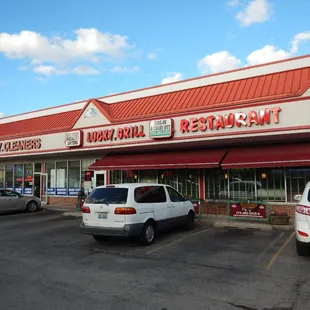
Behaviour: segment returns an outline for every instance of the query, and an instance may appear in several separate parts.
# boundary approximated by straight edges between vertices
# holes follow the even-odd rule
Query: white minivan
[[[162,184],[138,183],[132,183],[130,184],[121,184],[101,186],[94,189],[92,193],[87,197],[82,208],[82,222],[80,226],[81,233],[92,235],[96,241],[100,241],[111,236],[128,237],[139,236],[142,244],[148,245],[153,243],[156,232],[181,225],[188,229],[194,229],[195,213],[193,203],[187,198],[182,195],[175,189],[170,186]]]
[[[304,190],[302,195],[297,195],[293,198],[299,202],[296,206],[295,213],[295,227],[296,243],[296,247],[298,255],[303,256],[310,253],[310,182],[308,182]]]

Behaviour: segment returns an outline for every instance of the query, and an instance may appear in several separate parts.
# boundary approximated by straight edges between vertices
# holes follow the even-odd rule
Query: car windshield
[[[87,203],[98,204],[102,203],[105,204],[126,204],[127,200],[128,193],[128,189],[126,188],[97,188],[90,194],[86,201]]]

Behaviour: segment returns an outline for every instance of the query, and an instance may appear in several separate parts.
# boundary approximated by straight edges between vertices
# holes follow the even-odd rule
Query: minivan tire
[[[185,229],[188,230],[193,230],[195,225],[195,215],[193,211],[190,211],[187,216],[185,225]]]
[[[297,254],[300,256],[307,256],[305,255],[309,254],[309,247],[303,243],[297,240],[296,241],[296,246]]]
[[[140,234],[140,243],[143,245],[150,245],[154,242],[155,236],[155,224],[151,221],[147,221],[144,226]]]

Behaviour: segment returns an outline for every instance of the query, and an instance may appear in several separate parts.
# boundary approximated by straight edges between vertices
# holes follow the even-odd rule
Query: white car
[[[193,229],[195,218],[194,206],[192,202],[170,186],[162,184],[136,183],[130,184],[121,184],[101,186],[97,187],[86,199],[82,208],[82,213],[83,219],[79,229],[81,233],[92,235],[96,241],[100,241],[110,236],[128,237],[139,236],[141,243],[148,245],[153,243],[156,232],[181,225],[188,229]]]
[[[310,253],[310,182],[308,182],[304,190],[302,195],[296,195],[294,198],[300,202],[296,205],[295,214],[295,227],[296,243],[296,247],[298,255],[303,256]]]

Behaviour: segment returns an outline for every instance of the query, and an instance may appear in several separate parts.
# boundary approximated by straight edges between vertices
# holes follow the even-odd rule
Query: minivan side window
[[[135,188],[134,194],[134,198],[137,203],[162,203],[167,201],[166,194],[163,186],[141,186],[143,187],[139,187]]]
[[[179,202],[184,201],[184,197],[174,189],[170,187],[167,187],[167,190],[169,194],[171,202]]]

